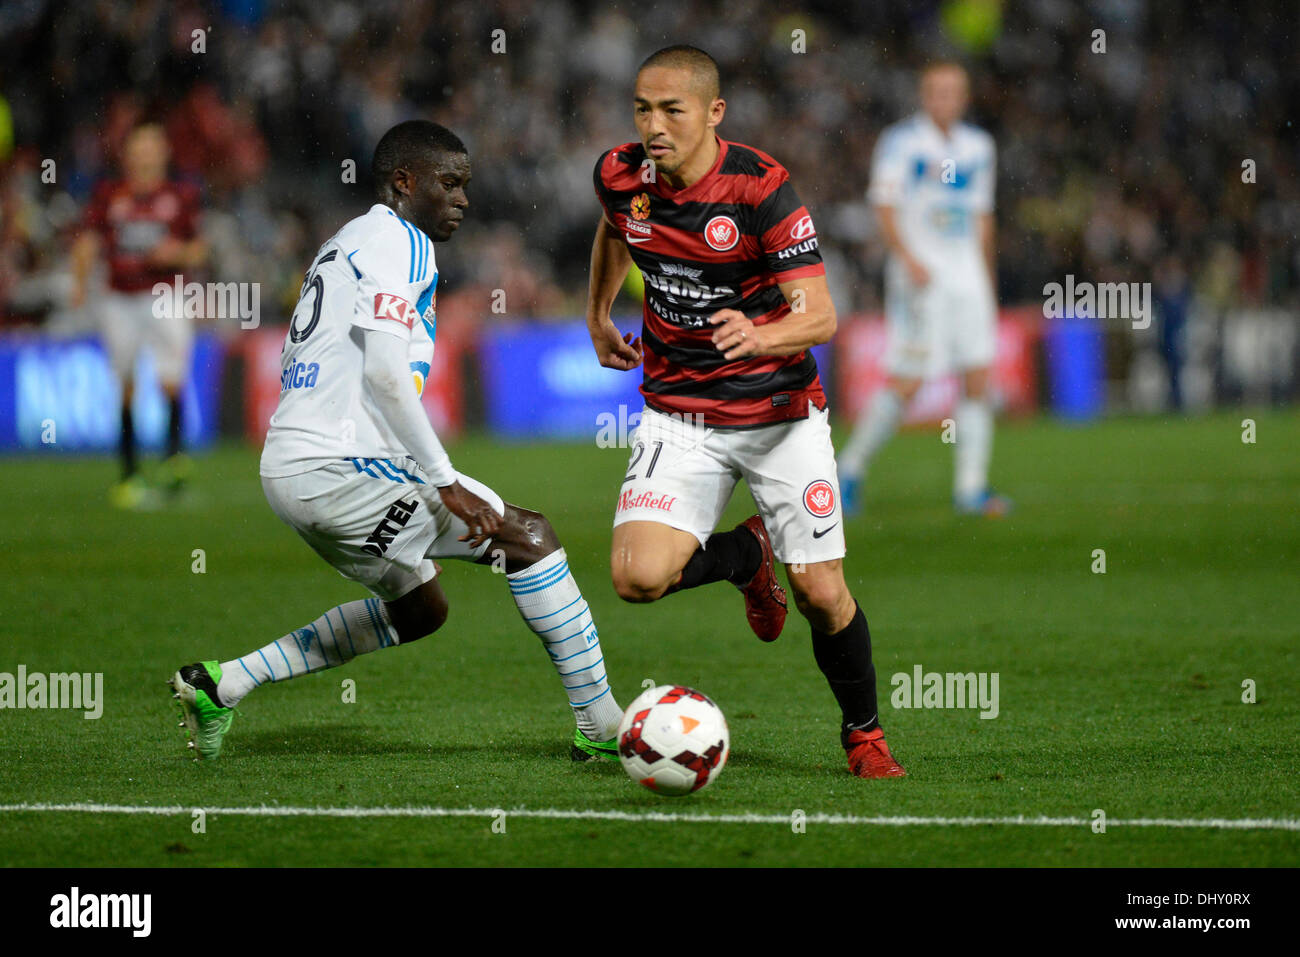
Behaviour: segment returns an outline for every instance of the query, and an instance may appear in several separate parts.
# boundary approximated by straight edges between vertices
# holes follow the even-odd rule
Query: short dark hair
[[[389,186],[393,171],[399,168],[424,169],[436,154],[467,154],[466,147],[457,135],[440,124],[424,120],[410,120],[393,126],[381,137],[372,157],[371,172],[377,194],[381,194]]]
[[[660,49],[645,59],[637,70],[638,74],[650,67],[662,67],[687,69],[693,74],[696,85],[710,102],[720,96],[720,72],[717,62],[706,52],[694,46],[678,44]]]

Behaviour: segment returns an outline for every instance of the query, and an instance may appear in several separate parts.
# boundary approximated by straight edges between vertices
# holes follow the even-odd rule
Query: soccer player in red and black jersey
[[[673,45],[645,60],[636,78],[634,116],[640,140],[605,152],[595,166],[595,188],[604,211],[593,247],[587,321],[600,363],[624,371],[642,366],[645,404],[615,514],[611,561],[614,589],[628,602],[649,602],[676,591],[726,579],[743,591],[749,624],[765,642],[778,638],[786,618],[786,595],[776,576],[775,561],[784,562],[797,607],[811,624],[814,656],[842,710],[841,740],[852,773],[867,778],[902,776],[879,727],[875,676],[867,621],[842,577],[845,542],[825,395],[809,348],[829,340],[837,327],[813,224],[781,165],[761,151],[716,137],[725,112],[716,62],[698,48]],[[630,267],[635,264],[646,281],[642,334],[620,336],[609,310]],[[716,523],[742,476],[759,506],[759,513],[729,532],[713,534]]]
[[[132,408],[134,367],[140,350],[146,347],[151,350],[158,377],[170,404],[165,472],[172,492],[178,489],[192,467],[181,451],[181,390],[189,367],[193,337],[192,320],[168,298],[160,299],[151,292],[157,282],[172,288],[176,277],[200,266],[207,258],[207,246],[199,231],[200,205],[197,187],[168,178],[169,142],[161,126],[146,121],[133,129],[122,146],[122,178],[99,183],[85,212],[84,227],[73,246],[74,289],[71,306],[78,308],[87,301],[91,273],[101,249],[107,261],[109,290],[97,303],[103,339],[113,371],[122,383],[120,452],[124,479],[111,490],[111,501],[121,507],[139,506],[146,492],[137,474]]]

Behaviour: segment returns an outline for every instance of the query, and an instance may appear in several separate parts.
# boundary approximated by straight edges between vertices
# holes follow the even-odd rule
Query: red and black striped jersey
[[[653,176],[642,143],[628,143],[603,154],[594,170],[594,186],[608,222],[619,230],[645,280],[642,339],[644,355],[642,393],[649,407],[664,412],[695,416],[709,427],[744,428],[807,417],[810,403],[820,409],[827,404],[813,356],[808,351],[792,356],[759,356],[728,360],[713,345],[708,317],[722,308],[738,309],[758,325],[782,320],[791,310],[778,285],[782,282],[825,273],[812,220],[790,183],[787,171],[767,154],[747,146],[719,139],[719,155],[708,173],[681,191]]]
[[[198,189],[192,184],[168,180],[149,192],[136,193],[126,181],[103,181],[96,187],[84,215],[85,227],[100,233],[105,242],[110,288],[122,292],[150,291],[157,282],[171,284],[177,271],[173,266],[159,267],[152,264],[150,256],[158,245],[169,237],[187,241],[198,236],[201,211]]]

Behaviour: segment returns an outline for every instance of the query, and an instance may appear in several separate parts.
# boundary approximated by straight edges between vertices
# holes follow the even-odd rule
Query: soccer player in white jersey
[[[870,461],[896,430],[908,404],[924,380],[949,370],[958,373],[962,390],[955,414],[954,506],[961,513],[996,515],[1006,513],[1010,502],[989,489],[988,476],[993,436],[993,415],[989,386],[996,345],[994,185],[996,177],[995,146],[989,133],[961,121],[969,102],[969,79],[962,65],[946,61],[930,65],[920,76],[921,112],[883,131],[873,157],[869,195],[890,253],[885,276],[888,343],[884,359],[887,381],[861,415],[837,462],[844,512],[851,515],[860,506],[862,481]]]
[[[197,757],[217,758],[237,704],[254,688],[344,664],[359,654],[410,643],[437,630],[448,617],[448,601],[439,583],[434,559],[456,558],[486,565],[503,558],[508,586],[525,624],[539,636],[559,675],[576,718],[571,757],[617,759],[615,732],[622,715],[607,682],[598,632],[554,531],[544,516],[506,503],[487,486],[455,470],[419,402],[436,331],[434,242],[448,241],[465,214],[471,162],[456,135],[434,123],[412,120],[389,129],[376,147],[372,167],[379,202],[322,245],[306,275],[282,351],[281,399],[270,423],[260,465],[263,488],[272,510],[343,576],[366,587],[373,597],[343,603],[269,644],[231,661],[202,661],[179,668],[170,681]],[[474,641],[471,631],[451,640]]]

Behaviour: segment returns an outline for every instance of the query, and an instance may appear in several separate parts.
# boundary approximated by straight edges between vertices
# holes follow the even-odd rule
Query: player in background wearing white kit
[[[850,515],[860,507],[862,482],[870,461],[896,430],[908,404],[925,379],[949,370],[959,373],[962,391],[955,414],[954,506],[960,513],[1002,515],[1010,508],[1009,500],[989,490],[988,477],[994,426],[989,384],[996,348],[994,185],[996,177],[995,146],[989,133],[960,121],[969,103],[969,78],[961,65],[945,61],[930,65],[920,76],[922,112],[883,131],[874,153],[869,194],[891,254],[886,268],[886,314],[889,340],[884,361],[888,381],[860,416],[851,438],[837,458],[843,511]]]
[[[312,622],[238,659],[186,664],[170,680],[197,757],[217,758],[236,704],[255,687],[344,664],[357,655],[414,641],[437,630],[448,617],[448,601],[437,580],[434,559],[452,557],[487,565],[503,557],[509,590],[526,624],[540,637],[568,695],[577,723],[570,754],[574,760],[617,759],[614,735],[622,715],[608,684],[597,630],[554,531],[543,515],[505,504],[493,490],[455,470],[418,401],[436,333],[436,272],[432,243],[447,241],[463,219],[471,165],[463,143],[438,124],[412,120],[389,129],[376,148],[372,166],[379,202],[323,244],[307,273],[282,354],[282,389],[262,454],[260,474],[271,509],[342,575],[367,587],[374,597],[340,604]],[[455,643],[475,641],[472,629],[448,639]]]

